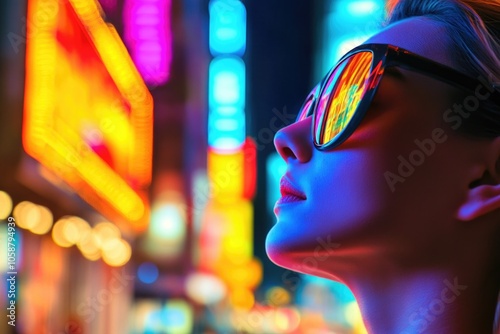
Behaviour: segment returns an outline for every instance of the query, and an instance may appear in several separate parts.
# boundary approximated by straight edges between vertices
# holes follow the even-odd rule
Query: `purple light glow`
[[[111,12],[115,10],[117,6],[117,0],[99,0],[100,3],[104,10],[109,11]]]
[[[124,6],[125,40],[131,52],[131,56],[140,73],[147,84],[152,85],[160,85],[166,83],[169,77],[172,58],[171,4],[171,0],[126,0]]]

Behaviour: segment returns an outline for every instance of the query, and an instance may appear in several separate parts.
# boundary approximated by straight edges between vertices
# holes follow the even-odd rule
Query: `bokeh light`
[[[52,231],[52,237],[54,242],[58,245],[65,248],[70,247],[74,244],[72,243],[66,239],[64,229],[65,231],[65,227],[67,220],[67,218],[62,217],[64,218],[59,219],[54,225]]]
[[[230,292],[230,301],[232,306],[237,309],[249,310],[253,307],[255,302],[255,298],[253,293],[251,290],[244,288],[235,288],[234,290]]]
[[[93,227],[93,231],[95,238],[95,242],[100,249],[106,242],[117,239],[121,239],[121,232],[117,226],[109,222],[100,222]]]
[[[281,287],[271,287],[266,293],[266,299],[267,303],[271,306],[283,306],[288,305],[291,301],[291,296],[289,292],[285,289]]]
[[[87,234],[90,230],[90,226],[87,221],[86,221],[81,218],[73,216],[69,216],[64,222],[65,222],[63,230],[64,237],[67,241],[73,245],[77,244],[81,238]]]
[[[147,284],[151,284],[153,283],[158,279],[159,273],[158,267],[153,263],[149,262],[145,262],[140,265],[139,266],[137,270],[137,275],[140,281]]]
[[[193,300],[200,304],[205,305],[216,303],[223,299],[226,295],[227,291],[225,284],[216,276],[206,273],[192,273],[187,277],[186,284],[186,292],[189,297]]]
[[[274,319],[274,326],[276,331],[282,333],[294,333],[297,329],[300,323],[301,317],[299,311],[295,308],[279,308],[275,310]]]
[[[116,267],[122,266],[126,264],[130,260],[132,253],[132,249],[129,243],[122,239],[111,239],[103,243],[101,248],[102,252],[102,257],[105,263],[111,266]]]
[[[2,191],[0,191],[0,220],[5,219],[11,214],[13,207],[13,203],[11,197],[6,192]]]
[[[41,215],[39,209],[37,205],[29,201],[23,201],[16,205],[13,211],[13,215],[16,220],[17,226],[26,229],[30,229],[38,224],[38,219],[39,221]]]
[[[81,252],[84,257],[91,261],[95,261],[101,258],[101,250],[99,247],[100,243],[96,232],[93,228],[92,230],[88,231],[83,235],[82,235],[77,243],[77,246]]]
[[[53,215],[51,211],[46,207],[42,206],[38,206],[38,208],[39,218],[34,226],[30,229],[32,233],[40,235],[43,235],[49,232],[52,227],[53,223]]]

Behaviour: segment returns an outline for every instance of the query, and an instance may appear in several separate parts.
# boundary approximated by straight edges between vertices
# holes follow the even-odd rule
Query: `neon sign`
[[[23,132],[23,146],[27,153],[61,178],[76,192],[99,211],[114,221],[137,232],[143,230],[148,223],[149,205],[145,193],[151,180],[152,158],[152,142],[153,100],[114,27],[104,22],[99,5],[95,0],[30,0],[28,6],[28,20],[34,21],[43,14],[44,20],[38,20],[36,34],[30,34],[27,41],[25,98]]]

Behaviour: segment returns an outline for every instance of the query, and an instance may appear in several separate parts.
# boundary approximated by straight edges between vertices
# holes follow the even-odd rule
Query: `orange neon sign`
[[[149,209],[146,192],[151,180],[153,100],[114,27],[104,22],[99,4],[94,0],[30,0],[28,4],[28,21],[37,23],[35,29],[27,38],[25,99],[23,133],[23,144],[26,152],[65,181],[76,192],[99,211],[118,223],[137,232],[144,230],[148,223]]]

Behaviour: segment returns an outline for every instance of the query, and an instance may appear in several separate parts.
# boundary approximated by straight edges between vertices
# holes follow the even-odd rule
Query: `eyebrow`
[[[406,81],[406,77],[400,70],[395,67],[390,67],[386,68],[384,73],[400,81]]]

